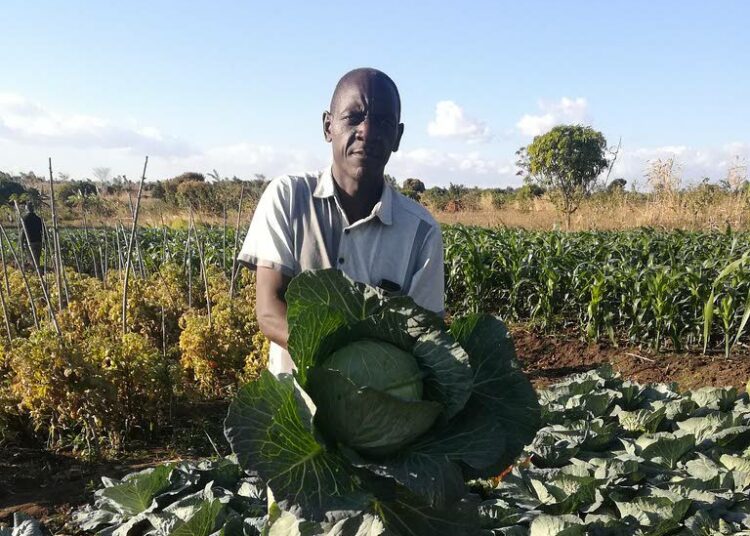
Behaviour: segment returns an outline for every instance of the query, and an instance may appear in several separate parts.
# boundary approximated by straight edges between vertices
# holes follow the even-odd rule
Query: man
[[[33,202],[26,203],[27,213],[23,219],[23,224],[25,228],[25,232],[28,233],[29,245],[33,256],[32,267],[34,262],[39,266],[41,252],[43,243],[43,223],[40,217],[35,212]],[[28,250],[26,246],[25,234],[22,238],[23,255],[25,259]]]
[[[292,372],[293,364],[286,350],[288,335],[284,294],[290,279],[302,271],[336,267],[355,280],[379,287],[393,294],[408,294],[420,305],[439,313],[444,309],[444,283],[442,239],[439,226],[424,207],[395,191],[384,179],[384,169],[392,153],[398,149],[404,127],[400,120],[400,97],[395,83],[383,72],[368,67],[351,71],[344,75],[335,88],[328,111],[323,113],[323,132],[325,140],[332,145],[332,165],[319,175],[285,176],[272,181],[261,197],[239,256],[239,261],[257,271],[256,312],[261,331],[272,341],[268,369],[275,374]]]

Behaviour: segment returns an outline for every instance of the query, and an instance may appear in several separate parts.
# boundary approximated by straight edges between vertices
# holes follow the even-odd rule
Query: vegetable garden
[[[294,381],[262,373],[267,345],[254,320],[253,275],[232,263],[242,230],[190,225],[187,229],[147,228],[138,230],[132,245],[125,228],[62,230],[58,247],[51,236],[46,252],[59,252],[65,271],[56,269],[55,254],[45,254],[38,272],[17,268],[21,254],[16,233],[4,232],[1,288],[4,344],[0,372],[0,444],[12,445],[29,432],[50,447],[97,456],[128,448],[129,441],[159,442],[174,420],[175,409],[213,400],[233,400],[225,430],[235,456],[210,461],[173,463],[116,480],[106,479],[93,507],[76,515],[77,529],[112,534],[324,534],[730,534],[748,530],[750,418],[747,396],[732,389],[705,389],[681,393],[675,385],[637,385],[602,368],[534,392],[522,373],[503,325],[492,315],[546,334],[565,333],[592,342],[648,349],[656,360],[660,351],[694,351],[729,356],[746,346],[750,301],[750,234],[653,231],[562,233],[444,226],[448,326],[401,298],[385,299],[340,280],[297,281],[290,291],[290,349],[299,369]],[[383,359],[410,382],[394,384],[369,372],[363,376],[355,358],[373,345],[388,344]],[[280,505],[266,518],[266,483]],[[15,534],[37,527],[20,516]],[[307,396],[322,410],[311,416],[302,400]],[[372,413],[383,417],[370,428],[359,426]],[[128,264],[131,270],[128,294],[122,293]],[[336,299],[352,299],[356,307],[336,305]]]

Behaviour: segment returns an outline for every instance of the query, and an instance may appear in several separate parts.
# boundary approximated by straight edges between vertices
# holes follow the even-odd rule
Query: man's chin
[[[355,165],[351,165],[349,168],[351,171],[350,175],[354,178],[358,180],[372,178],[383,178],[384,170],[385,165],[381,162],[377,163],[366,163],[362,162]]]

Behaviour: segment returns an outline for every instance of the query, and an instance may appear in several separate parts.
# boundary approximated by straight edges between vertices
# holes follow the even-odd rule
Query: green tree
[[[555,205],[566,217],[566,225],[569,230],[572,214],[578,209],[582,200],[591,193],[600,174],[609,167],[610,163],[606,156],[607,144],[603,134],[589,127],[578,125],[559,125],[546,133],[535,137],[530,145],[518,151],[518,164],[529,180],[544,188]]]

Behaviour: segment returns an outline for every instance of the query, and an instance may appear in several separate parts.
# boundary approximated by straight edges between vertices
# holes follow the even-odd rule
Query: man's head
[[[380,180],[392,152],[397,151],[403,131],[403,125],[400,121],[400,97],[395,83],[383,72],[369,68],[359,68],[346,73],[337,84],[332,97],[329,110],[323,113],[324,138],[332,144],[334,177],[341,178],[345,176],[357,180],[364,179]]]

